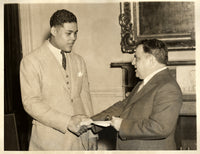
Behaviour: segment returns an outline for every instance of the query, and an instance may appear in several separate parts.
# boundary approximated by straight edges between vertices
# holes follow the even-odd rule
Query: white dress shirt
[[[61,52],[60,54],[61,50],[53,46],[49,41],[48,39],[48,46],[50,50],[53,54],[60,64],[62,67],[62,55]]]

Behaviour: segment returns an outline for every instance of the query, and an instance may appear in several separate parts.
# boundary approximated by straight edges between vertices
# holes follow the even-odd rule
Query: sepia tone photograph
[[[124,151],[134,151],[138,152],[147,151],[153,153],[158,151],[167,152],[198,152],[198,128],[197,107],[198,73],[197,52],[198,42],[196,18],[200,16],[197,11],[199,4],[195,1],[95,1],[58,1],[49,2],[17,1],[13,3],[6,1],[2,3],[3,14],[2,18],[3,46],[3,90],[3,105],[2,152],[25,151],[39,152],[52,151],[107,152],[113,153]]]

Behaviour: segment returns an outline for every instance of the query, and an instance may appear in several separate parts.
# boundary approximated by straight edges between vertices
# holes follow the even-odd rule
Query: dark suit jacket
[[[171,75],[168,69],[166,69],[156,74],[138,93],[137,90],[140,84],[139,82],[130,94],[128,98],[122,101],[118,102],[104,111],[92,117],[93,120],[104,120],[107,115],[111,116],[109,117],[116,116],[123,118],[121,125],[117,138],[117,145],[116,149],[121,150],[175,150],[176,148],[174,137],[174,134],[179,113],[182,103],[182,93],[179,86],[175,80]]]

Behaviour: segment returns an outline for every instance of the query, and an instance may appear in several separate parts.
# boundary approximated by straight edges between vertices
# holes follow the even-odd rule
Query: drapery
[[[21,98],[20,86],[19,75],[20,62],[22,58],[22,50],[20,36],[19,18],[18,11],[18,4],[5,4],[4,7],[4,114],[7,114],[14,113],[15,117],[16,117],[16,121],[18,132],[20,147],[21,150],[26,150],[28,145],[28,144],[29,120],[28,122],[29,117],[25,112],[22,105]],[[4,133],[6,130],[5,128]]]

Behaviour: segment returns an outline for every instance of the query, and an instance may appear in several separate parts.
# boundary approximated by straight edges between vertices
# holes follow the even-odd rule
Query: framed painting
[[[169,51],[176,51],[191,50],[189,51],[195,50],[195,15],[194,2],[179,2],[176,1],[172,2],[128,2],[120,3],[120,15],[119,19],[122,33],[121,34],[122,39],[121,44],[122,48],[122,52],[127,53],[133,53],[136,42],[142,39],[155,38],[163,41],[167,44]]]
[[[146,38],[157,38],[165,42],[168,46],[169,50],[190,50],[195,49],[195,41],[194,10],[194,2],[138,2],[140,3],[135,3],[135,9],[133,10],[137,11],[133,14],[135,20],[134,21],[134,25],[136,32],[135,31],[136,35],[135,37],[137,41],[138,40]]]

